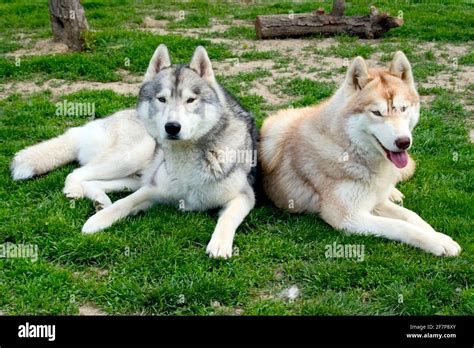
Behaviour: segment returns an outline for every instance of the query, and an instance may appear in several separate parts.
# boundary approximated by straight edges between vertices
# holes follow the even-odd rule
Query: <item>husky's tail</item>
[[[54,138],[26,148],[16,153],[12,162],[11,167],[12,178],[15,180],[27,179],[36,175],[40,175],[73,161],[77,158],[79,147],[79,139],[80,127],[69,129],[66,133]]]

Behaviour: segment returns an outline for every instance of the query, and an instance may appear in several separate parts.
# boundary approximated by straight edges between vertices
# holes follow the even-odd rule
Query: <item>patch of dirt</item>
[[[283,39],[261,40],[236,39],[228,38],[210,38],[209,40],[213,43],[218,44],[220,43],[229,45],[231,50],[237,57],[248,51],[261,51],[259,52],[277,51],[285,57],[293,59],[298,56],[298,62],[300,57],[304,55],[305,51],[311,48],[319,48],[323,49],[331,46],[337,42],[331,38],[318,40],[300,39]]]
[[[141,83],[143,79],[143,76],[141,75],[136,75],[127,70],[123,69],[118,69],[117,72],[121,77],[121,82],[132,83]]]
[[[349,65],[351,60],[333,56],[315,56],[311,49],[325,49],[337,44],[336,40],[332,38],[318,40],[298,39],[286,39],[254,41],[246,40],[218,39],[218,41],[230,45],[237,57],[247,50],[268,51],[277,50],[289,64],[280,68],[276,68],[266,61],[255,61],[256,64],[241,64],[242,71],[249,71],[255,66],[271,69],[273,80],[280,79],[305,78],[325,82],[334,82],[337,86],[343,82],[345,75],[340,69]],[[458,66],[457,70],[453,72],[453,57],[459,58],[469,52],[469,45],[462,45],[446,44],[441,51],[437,44],[429,42],[420,44],[422,52],[431,50],[434,54],[438,63],[445,64],[446,68],[438,74],[428,77],[426,82],[418,82],[421,87],[434,87],[438,86],[451,89],[457,92],[464,92],[469,85],[474,82],[474,69],[470,66]],[[278,88],[273,88],[271,80],[264,83],[260,80],[255,82],[251,92],[259,94],[269,103],[280,103],[283,99],[278,94]],[[380,61],[384,53],[376,50],[366,61],[369,67],[386,67],[389,63]],[[229,66],[224,66],[223,73],[228,74],[238,73],[240,69],[236,66],[228,71]],[[362,44],[378,45],[379,41],[369,40],[361,40]],[[421,101],[428,103],[433,100],[433,96],[424,96]],[[266,93],[270,86],[271,94]],[[450,53],[447,57],[445,52]],[[260,66],[259,62],[264,62]]]
[[[18,33],[14,35],[14,38],[24,47],[30,46],[32,42],[34,39],[34,34],[28,33]]]
[[[143,18],[142,30],[150,31],[154,33],[167,34],[181,34],[189,37],[198,38],[205,33],[223,33],[233,26],[248,27],[253,27],[252,21],[236,20],[228,21],[224,21],[214,18],[210,18],[210,22],[208,27],[192,28],[183,28],[167,29],[167,24],[171,21],[165,20],[157,20],[149,16]],[[179,11],[177,12],[165,12],[163,15],[177,19],[181,17]],[[214,42],[215,39],[209,39]],[[237,40],[229,40],[234,42]]]
[[[183,11],[179,10],[181,11],[174,10],[176,11],[160,11],[160,13],[162,16],[169,17],[173,17],[177,19],[180,18]],[[184,14],[186,14],[186,11],[184,11]]]
[[[166,20],[157,20],[151,17],[147,16],[143,19],[143,27],[148,28],[166,28],[168,21]]]
[[[427,106],[427,107],[434,101],[435,97],[434,95],[422,95],[424,96],[420,96],[420,102],[422,106]]]
[[[421,82],[420,85],[427,88],[437,87],[448,88],[453,90],[457,92],[464,92],[467,86],[474,83],[474,67],[470,66],[461,66],[458,70],[449,72],[443,71],[438,74],[431,76],[427,77],[427,82]]]
[[[242,308],[234,307],[223,306],[217,301],[212,301],[211,306],[214,310],[214,314],[217,315],[238,316],[239,316],[243,315],[244,311]]]
[[[447,43],[449,44],[443,44],[443,49],[434,48],[435,52],[433,53],[438,53],[439,54],[444,52],[448,53],[450,57],[459,59],[462,56],[466,55],[466,54],[473,48],[468,45],[463,45],[463,46],[451,44]]]
[[[12,82],[1,85],[0,94],[0,98],[4,98],[13,93],[33,93],[40,92],[50,89],[54,97],[55,96],[73,93],[83,89],[89,89],[96,90],[109,89],[119,94],[128,95],[126,94],[138,95],[140,83],[111,82],[105,83],[86,81],[77,81],[73,82],[55,79],[46,81],[44,84],[39,85],[33,82],[22,82],[20,81]]]
[[[69,51],[68,47],[63,43],[56,42],[51,39],[44,40],[40,40],[35,43],[34,47],[30,48],[22,48],[12,52],[7,53],[6,56],[22,56],[41,55],[54,54],[65,53]]]
[[[261,40],[254,40],[256,41],[246,40],[246,43],[250,46],[248,47],[253,47],[257,50],[262,51],[266,51],[277,50],[282,53],[286,52],[288,54],[294,58],[299,56],[302,51],[309,48],[320,49],[324,49],[329,47],[337,43],[336,39],[330,38],[317,40],[313,39],[283,39]]]
[[[253,297],[257,298],[259,300],[271,300],[275,299],[275,297],[270,290],[259,290],[255,292],[254,291]]]
[[[212,42],[214,44],[226,44],[230,46],[230,47],[234,47],[237,45],[241,46],[240,40],[235,39],[223,38],[209,38],[208,40]]]
[[[282,266],[279,266],[275,269],[274,274],[275,280],[279,281],[284,279],[285,278],[285,274],[284,270]]]
[[[343,81],[345,74],[341,68],[348,65],[352,60],[333,56],[321,56],[314,53],[316,49],[325,50],[339,43],[335,38],[316,39],[312,38],[260,40],[215,37],[208,39],[214,43],[223,43],[229,46],[236,58],[246,52],[255,51],[261,52],[278,51],[282,58],[283,63],[279,63],[278,57],[269,60],[241,61],[234,59],[213,62],[214,71],[221,76],[229,76],[244,72],[251,72],[260,68],[270,70],[273,76],[254,81],[249,92],[262,96],[268,104],[281,104],[287,100],[287,96],[280,92],[281,87],[274,83],[278,79],[304,78],[324,82],[332,82],[338,85]],[[459,58],[472,50],[472,41],[462,45],[447,43],[423,42],[416,45],[420,52],[432,51],[437,63],[447,65],[446,69],[433,76],[429,76],[426,82],[419,82],[420,86],[429,88],[438,86],[451,89],[457,92],[464,92],[467,86],[474,82],[474,68],[470,66],[459,66],[457,71],[453,72],[453,58]],[[141,76],[134,75],[125,70],[118,70],[123,81],[108,83],[78,81],[70,83],[59,80],[51,80],[41,85],[30,82],[11,82],[0,87],[0,99],[13,92],[35,92],[49,88],[55,96],[61,94],[74,92],[85,88],[94,89],[110,89],[121,94],[137,94],[141,81]],[[221,33],[235,26],[251,28],[254,22],[247,20],[224,19],[211,18],[209,28],[179,28],[171,30],[167,29],[168,20],[157,20],[153,17],[158,14],[177,19],[183,15],[181,11],[153,11],[149,13],[143,13],[144,18],[139,30],[147,31],[162,35],[176,33],[192,37],[199,37],[208,32]],[[69,51],[65,45],[48,40],[40,40],[31,48],[23,48],[6,55],[15,56],[62,53]],[[369,67],[388,66],[388,62],[381,62],[381,57],[385,54],[378,48],[366,61]],[[359,40],[360,44],[367,44],[377,48],[383,41],[379,40]],[[422,103],[431,103],[433,96],[422,96]],[[25,43],[32,41],[30,37],[20,34]],[[387,44],[396,46],[397,42],[387,42]]]
[[[298,299],[301,295],[301,290],[295,285],[290,286],[286,288],[281,289],[280,285],[278,285],[272,290],[267,289],[263,290],[258,290],[253,293],[253,297],[259,300],[273,300],[289,302],[293,302]],[[277,288],[280,288],[281,290],[277,292]]]
[[[167,35],[171,33],[168,29],[162,28],[148,28],[140,27],[136,29],[143,31],[150,32],[157,35]]]
[[[86,274],[89,276],[90,275],[94,276],[95,275],[102,276],[106,276],[109,272],[109,270],[95,267],[90,267],[86,270]],[[85,273],[81,272],[73,272],[73,277],[76,278],[83,277]]]
[[[244,72],[248,72],[253,71],[259,68],[265,69],[269,69],[273,67],[274,63],[272,60],[245,61],[239,61],[235,59],[228,59],[223,61],[215,61],[213,64],[213,68],[216,74],[229,75],[235,75]]]
[[[469,133],[470,142],[473,143],[474,143],[474,129],[471,129]]]
[[[100,276],[105,276],[109,274],[109,270],[96,267],[91,267],[89,270],[94,273]]]
[[[267,86],[273,83],[273,79],[266,79],[264,80],[260,80],[252,82],[252,87],[249,91],[249,93],[258,95],[264,98],[266,103],[275,105],[283,103],[287,101],[287,97],[281,95],[277,95],[271,92]]]
[[[470,113],[470,117],[468,117],[468,122],[473,123],[474,123],[474,104],[467,104],[466,100],[463,99],[461,102],[462,105],[464,109],[468,111]]]
[[[218,23],[209,27],[201,28],[178,28],[174,30],[176,32],[181,34],[190,35],[196,37],[204,33],[222,33],[224,32],[231,27],[231,26],[227,24]]]
[[[79,307],[79,315],[82,316],[105,316],[108,314],[93,304],[87,303],[82,306]]]
[[[332,82],[339,84],[344,80],[344,73],[337,71],[332,74],[327,74],[349,64],[351,59],[329,56],[315,56],[310,49],[326,49],[338,43],[334,38],[327,38],[318,40],[300,39],[286,39],[264,40],[255,41],[249,40],[215,39],[215,41],[225,43],[233,47],[238,47],[231,50],[238,56],[247,50],[267,51],[276,50],[281,53],[283,57],[290,60],[289,65],[285,68],[272,71],[274,78],[290,78],[297,77]],[[453,57],[458,58],[468,53],[469,49],[468,45],[461,46],[452,44],[445,44],[442,51],[437,48],[437,44],[429,42],[420,45],[422,51],[432,50],[437,58],[437,63],[447,64],[450,70]],[[460,66],[458,77],[455,82],[454,89],[457,91],[463,91],[473,80],[473,69],[469,66]],[[426,87],[430,87],[438,85],[446,87],[452,74],[444,71],[442,73],[429,77]],[[386,67],[389,63],[380,61],[384,52],[378,51],[370,56],[366,61],[369,67]],[[379,40],[361,40],[361,44],[368,44],[378,46]],[[442,54],[449,51],[449,57],[443,59]]]

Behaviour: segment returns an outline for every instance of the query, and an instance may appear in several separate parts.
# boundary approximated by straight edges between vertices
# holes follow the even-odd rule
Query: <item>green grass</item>
[[[257,79],[267,77],[271,75],[270,71],[263,69],[257,69],[252,72],[242,73],[232,76],[222,76],[218,78],[219,82],[230,92],[234,95],[239,97],[239,100],[243,107],[252,112],[256,120],[258,126],[262,124],[264,116],[263,107],[264,100],[261,96],[249,93],[247,89],[251,88],[251,83]]]
[[[48,78],[58,78],[68,80],[91,80],[103,82],[110,81],[118,81],[120,78],[116,71],[118,69],[128,70],[135,73],[144,73],[155,48],[161,43],[165,43],[172,54],[173,63],[183,63],[188,61],[197,45],[205,45],[210,57],[216,60],[233,57],[225,44],[213,44],[206,40],[189,38],[176,35],[166,35],[162,36],[140,31],[111,30],[91,35],[89,45],[94,48],[91,52],[81,53],[73,53],[27,57],[22,58],[19,67],[14,57],[0,57],[0,82],[5,82],[13,79],[18,80],[31,79],[32,76],[37,75]]]
[[[460,103],[472,101],[472,84],[458,94],[444,86],[419,87],[421,95],[436,97],[432,103],[423,105],[412,154],[417,162],[416,176],[398,186],[406,196],[404,205],[418,213],[438,230],[451,235],[464,249],[457,258],[438,258],[408,246],[373,237],[351,236],[336,232],[314,214],[291,215],[266,203],[253,210],[238,230],[235,241],[239,253],[229,260],[211,260],[204,253],[216,222],[216,213],[179,212],[172,207],[157,206],[142,214],[128,218],[104,232],[91,236],[83,236],[79,229],[94,210],[89,200],[70,202],[61,192],[65,178],[76,166],[72,164],[32,180],[16,183],[10,179],[9,166],[14,153],[27,146],[60,134],[69,127],[87,123],[87,117],[61,117],[55,115],[55,103],[63,100],[94,103],[96,117],[104,117],[115,111],[136,106],[136,96],[123,96],[110,91],[83,90],[69,95],[55,95],[50,92],[9,94],[0,102],[0,243],[36,244],[39,250],[39,261],[0,258],[0,311],[9,314],[77,314],[80,306],[91,303],[111,314],[155,314],[336,315],[394,314],[399,315],[466,315],[474,313],[472,216],[474,179],[472,146],[469,142],[467,120],[473,117]],[[328,70],[321,65],[307,68],[297,55],[270,44],[270,50],[259,50],[243,40],[256,40],[253,27],[236,25],[233,19],[251,21],[259,14],[313,11],[315,1],[289,2],[256,2],[251,5],[196,1],[162,1],[159,8],[151,1],[113,0],[108,1],[82,0],[92,31],[87,34],[87,52],[23,57],[19,68],[14,65],[14,58],[6,55],[51,35],[46,0],[4,1],[0,3],[0,91],[5,92],[5,83],[26,81],[40,83],[52,78],[103,82],[120,80],[119,70],[126,70],[135,76],[142,75],[157,44],[166,43],[174,62],[187,63],[197,45],[205,45],[213,62],[236,58],[241,62],[272,60],[276,64],[270,69],[257,68],[232,75],[218,69],[218,80],[248,109],[254,113],[258,125],[277,107],[299,107],[317,103],[334,93],[337,84],[296,76],[275,79],[270,89],[286,96],[282,105],[273,105],[251,90],[255,82],[278,77],[277,72],[291,73],[308,70],[326,78],[345,73],[345,66],[335,66]],[[389,31],[382,40],[371,42],[340,35],[335,45],[323,50],[318,47],[321,38],[311,37],[305,39],[314,44],[303,55],[318,62],[321,56],[348,58],[358,55],[371,58],[377,53],[386,64],[397,50],[402,49],[411,61],[417,83],[451,68],[436,58],[447,42],[470,47],[457,61],[463,69],[472,66],[472,44],[464,41],[473,39],[473,5],[455,0],[395,2],[378,0],[376,6],[394,13],[404,12],[405,26]],[[365,245],[365,261],[325,258],[325,245],[335,243]],[[138,30],[145,16],[169,21],[167,30],[178,30],[164,36]],[[372,1],[352,0],[346,14],[365,14]],[[299,287],[302,295],[294,302],[283,301],[279,294],[293,284]],[[231,26],[221,34],[213,32],[211,18]],[[185,34],[188,28],[207,28],[199,38]],[[435,40],[439,42],[433,50],[420,50],[418,45]],[[20,33],[32,39],[28,44],[17,38]],[[316,4],[330,10],[330,0]],[[214,38],[225,38],[226,44],[211,42]],[[176,20],[180,10],[185,12],[184,20]],[[445,61],[452,62],[451,52],[446,52]],[[113,201],[127,194],[112,194]]]
[[[172,19],[168,28],[184,28],[209,27],[209,18],[230,18],[242,20],[254,20],[257,15],[267,14],[312,12],[315,8],[314,1],[306,0],[299,2],[286,1],[272,2],[255,2],[250,6],[243,4],[234,4],[230,6],[224,2],[211,2],[200,0],[192,0],[184,4],[179,1],[161,1],[158,14],[152,1],[142,1],[126,0],[103,2],[95,0],[84,0],[83,3],[90,26],[94,29],[100,30],[116,27],[136,28],[141,24],[144,16],[153,10],[158,19]],[[474,4],[468,2],[454,0],[432,1],[395,1],[383,0],[376,3],[379,9],[386,10],[396,16],[402,11],[405,22],[404,26],[388,32],[386,36],[392,38],[415,38],[425,40],[437,40],[462,42],[474,39]],[[0,4],[0,25],[4,30],[5,34],[17,33],[19,29],[23,32],[31,32],[38,36],[44,36],[50,33],[49,19],[45,0],[26,0],[8,1],[4,0]],[[346,10],[346,15],[366,14],[372,2],[365,0],[352,0]],[[317,4],[328,12],[331,8],[331,1],[324,1]],[[255,35],[251,29],[243,29],[244,37],[254,39]],[[240,32],[238,28],[231,28],[227,34],[232,37]],[[179,11],[184,11],[184,18],[179,20]],[[161,15],[168,11],[176,15]]]
[[[257,39],[256,33],[254,27],[245,27],[233,26],[222,32],[210,32],[203,35],[203,37],[220,38],[242,39],[255,40]]]
[[[251,51],[247,51],[243,53],[240,57],[241,59],[245,61],[262,60],[266,60],[270,59],[272,60],[277,58],[281,56],[279,52],[274,50],[270,51],[261,51],[253,50]]]
[[[422,63],[417,63],[413,64],[413,74],[415,79],[420,81],[424,81],[429,76],[435,75],[437,73],[445,69],[446,68],[444,65],[433,62],[420,62]]]
[[[474,65],[474,51],[471,51],[471,52],[459,58],[459,64],[468,65]]]
[[[307,79],[296,78],[289,81],[281,80],[277,81],[277,84],[283,85],[282,91],[287,94],[294,97],[300,97],[294,101],[290,103],[293,107],[299,107],[311,105],[321,101],[322,100],[327,98],[332,95],[336,88],[336,85],[332,83],[319,82]]]
[[[205,27],[209,26],[209,18],[206,14],[196,13],[187,13],[184,11],[177,17],[179,18],[175,19],[168,24],[168,29],[185,28],[196,28]]]
[[[429,109],[423,109],[421,122],[415,133],[413,155],[419,163],[415,177],[400,186],[406,196],[405,205],[418,212],[437,229],[449,233],[463,246],[463,254],[459,258],[441,259],[404,245],[371,237],[346,236],[334,231],[317,217],[310,215],[291,215],[267,205],[255,209],[240,228],[235,242],[240,254],[227,261],[211,260],[203,253],[215,223],[215,214],[178,212],[172,207],[157,206],[144,214],[126,219],[105,232],[92,236],[82,236],[79,229],[94,209],[89,201],[81,200],[72,204],[60,193],[65,177],[74,166],[69,165],[42,177],[24,182],[13,182],[9,176],[8,166],[13,154],[25,146],[61,133],[68,126],[83,124],[85,119],[54,116],[54,103],[47,92],[27,97],[13,95],[0,102],[3,113],[0,125],[2,143],[0,155],[1,168],[0,237],[4,242],[38,244],[41,256],[36,263],[18,260],[1,260],[0,284],[9,284],[0,297],[0,308],[11,314],[76,314],[80,304],[93,302],[110,313],[211,314],[217,312],[210,302],[217,301],[229,312],[241,309],[247,314],[469,314],[473,310],[472,273],[473,249],[470,213],[473,202],[472,146],[466,140],[465,111],[446,93],[441,93]],[[120,96],[112,92],[85,91],[61,97],[70,101],[92,101],[96,103],[98,118],[117,110],[135,105],[135,98]],[[363,263],[347,259],[325,259],[324,246],[335,242],[342,244],[364,244],[366,253]],[[307,80],[294,79],[290,82],[286,91],[291,95],[308,94],[308,103],[324,98],[331,91],[314,93],[324,87]],[[296,283],[302,292],[302,298],[291,304],[278,299],[279,291]],[[267,74],[263,71],[253,75],[243,75],[236,79],[244,83]],[[403,294],[404,304],[397,303],[399,294]],[[226,80],[230,90],[236,81]]]
[[[20,48],[21,47],[19,44],[12,41],[8,41],[4,39],[0,39],[0,54],[9,52],[14,51]]]
[[[317,48],[314,50],[317,54],[325,56],[335,56],[345,58],[353,58],[357,56],[361,56],[366,59],[370,57],[373,52],[376,51],[374,47],[368,44],[362,44],[358,42],[358,38],[354,37],[350,37],[345,35],[341,35],[336,37],[338,44],[330,47],[326,49],[319,49]]]
[[[332,46],[326,49],[315,49],[314,52],[319,55],[328,56],[334,56],[344,58],[355,58],[356,56],[360,56],[366,59],[370,57],[375,50],[375,48],[369,45],[354,43],[355,44],[343,43],[336,45]]]
[[[389,31],[387,35],[391,37],[404,38],[408,37],[426,40],[439,40],[462,41],[471,40],[474,36],[474,4],[467,2],[454,0],[416,1],[397,1],[383,0],[375,3],[378,8],[397,16],[401,10],[406,24],[398,29]],[[236,19],[254,20],[257,15],[268,14],[277,14],[292,13],[312,12],[317,7],[322,7],[329,13],[331,9],[332,1],[318,2],[315,6],[314,1],[307,0],[299,2],[287,1],[270,2],[254,2],[251,6],[234,4],[230,6],[220,2],[191,1],[181,8],[180,3],[164,2],[162,9],[178,10],[183,9],[217,17],[232,16]],[[373,2],[365,0],[352,0],[347,7],[346,15],[354,15],[367,14]]]

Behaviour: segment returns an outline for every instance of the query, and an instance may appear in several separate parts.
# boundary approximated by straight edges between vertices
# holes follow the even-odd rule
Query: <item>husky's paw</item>
[[[97,212],[104,209],[108,207],[113,204],[112,203],[111,200],[106,196],[97,199],[93,201],[93,205],[96,211]]]
[[[100,231],[112,225],[113,221],[109,218],[109,215],[106,209],[105,209],[98,212],[87,220],[82,229],[82,233],[87,234],[92,234]]]
[[[222,258],[227,259],[231,257],[232,255],[232,245],[233,241],[218,237],[217,237],[212,236],[211,240],[207,246],[206,253],[207,254],[212,258]]]
[[[79,185],[75,186],[69,186],[64,188],[63,191],[67,198],[72,199],[79,199],[84,197],[83,191],[81,186]]]
[[[104,209],[112,205],[112,203],[110,199],[105,192],[101,190],[97,190],[95,185],[93,183],[89,182],[84,182],[83,181],[82,186],[84,190],[84,196],[91,199],[93,201],[93,205],[96,210],[96,212],[100,210]]]
[[[437,232],[433,232],[429,234],[427,242],[427,250],[437,256],[457,256],[461,251],[460,245],[456,242],[449,236],[442,233]]]
[[[398,189],[394,188],[393,188],[389,198],[392,202],[401,203],[403,202],[404,197],[403,193],[401,193]]]
[[[64,189],[63,187],[63,192],[66,196],[67,198],[74,199],[79,199],[84,197],[84,189],[81,183],[76,181],[71,180],[69,176],[66,179]]]

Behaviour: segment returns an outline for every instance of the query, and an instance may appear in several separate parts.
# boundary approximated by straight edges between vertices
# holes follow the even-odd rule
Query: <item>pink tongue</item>
[[[393,162],[397,168],[403,168],[407,165],[408,161],[408,155],[406,151],[396,152],[389,151],[388,156],[389,160]]]

